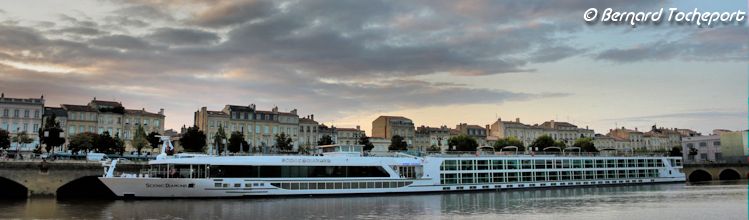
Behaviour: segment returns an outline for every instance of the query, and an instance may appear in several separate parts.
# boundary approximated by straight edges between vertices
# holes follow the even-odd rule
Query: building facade
[[[479,146],[479,147],[486,146],[487,146],[487,137],[488,133],[486,128],[478,125],[470,125],[466,123],[461,123],[457,125],[455,129],[459,131],[459,134],[468,136],[474,138],[477,142]]]
[[[403,137],[407,144],[412,147],[414,143],[415,135],[415,129],[413,121],[407,118],[400,116],[380,116],[372,122],[372,137],[376,137],[391,140],[392,137],[396,135]]]
[[[522,141],[525,146],[532,144],[538,137],[545,135],[552,137],[556,141],[562,141],[568,146],[572,146],[577,138],[593,138],[596,133],[592,130],[587,128],[579,128],[578,126],[565,122],[557,122],[553,120],[545,122],[540,125],[536,124],[532,125],[521,123],[519,118],[516,118],[515,121],[502,121],[500,117],[499,119],[490,125],[486,126],[489,128],[488,135],[494,137],[491,139],[514,137]]]
[[[336,128],[336,133],[337,131],[335,142],[339,144],[348,145],[355,145],[359,143],[359,139],[363,136],[365,136],[365,132],[359,128],[361,127],[359,126],[354,127],[356,128]]]
[[[425,150],[434,147],[438,148],[442,153],[448,149],[448,140],[451,136],[450,131],[452,130],[445,125],[438,127],[421,126],[416,128],[415,136],[415,140],[414,147],[419,150]]]
[[[299,133],[298,140],[299,144],[298,145],[302,147],[309,148],[316,146],[319,139],[318,131],[319,123],[314,120],[314,115],[310,115],[299,119]]]
[[[681,144],[682,150],[682,154],[684,159],[684,163],[718,163],[723,162],[723,157],[721,151],[721,142],[720,135],[712,135],[708,136],[700,136],[684,137]]]
[[[62,104],[60,108],[67,115],[66,124],[63,128],[66,132],[65,136],[70,137],[77,134],[88,132],[100,134],[107,132],[113,137],[118,136],[125,141],[126,151],[131,151],[135,150],[131,144],[138,127],[143,127],[146,134],[153,132],[160,134],[164,134],[164,126],[165,120],[164,109],[160,109],[157,113],[145,111],[145,108],[137,109],[127,109],[120,102],[98,100],[95,98],[86,105]],[[69,138],[65,140],[69,143]]]
[[[246,106],[232,105],[227,105],[220,111],[211,111],[204,107],[195,112],[195,125],[206,134],[208,147],[215,146],[214,139],[219,127],[223,127],[227,140],[233,132],[239,132],[243,134],[245,139],[250,146],[259,148],[272,146],[276,145],[275,136],[284,133],[291,138],[294,150],[298,149],[299,143],[299,138],[300,120],[295,109],[289,112],[280,112],[276,106],[271,111],[257,110],[255,104]]]
[[[26,132],[27,136],[33,139],[32,143],[22,144],[11,142],[10,150],[27,151],[33,151],[39,143],[38,131],[42,124],[42,116],[44,112],[44,97],[36,98],[15,98],[5,97],[4,92],[0,96],[0,128],[9,132],[11,138],[22,132]]]

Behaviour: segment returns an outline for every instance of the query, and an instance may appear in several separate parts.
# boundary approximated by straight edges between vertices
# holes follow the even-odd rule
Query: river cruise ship
[[[415,156],[399,153],[379,154],[373,153],[365,154],[361,152],[361,146],[344,146],[332,145],[321,147],[323,153],[317,156],[284,155],[233,156],[185,155],[168,156],[161,154],[139,173],[123,173],[116,171],[117,160],[106,165],[105,175],[99,179],[118,197],[248,197],[257,196],[403,193],[516,189],[627,184],[647,184],[667,182],[684,182],[685,178],[680,157],[640,156],[504,155],[496,153]],[[170,141],[165,141],[162,151],[166,148]]]

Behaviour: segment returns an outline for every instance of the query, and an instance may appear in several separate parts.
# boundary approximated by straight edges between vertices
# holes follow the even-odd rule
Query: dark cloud
[[[194,18],[190,19],[189,22],[202,26],[211,27],[221,27],[230,25],[239,24],[267,16],[274,10],[274,6],[270,1],[250,0],[244,0],[240,1],[224,1],[210,7],[203,11],[196,14]]]
[[[139,38],[134,37],[125,35],[108,35],[93,39],[88,42],[97,46],[114,48],[131,50],[132,49],[138,50],[152,48],[152,46],[147,42]]]
[[[135,5],[128,6],[114,11],[112,12],[116,14],[133,18],[139,18],[152,20],[156,20],[175,21],[174,17],[160,8],[153,5],[145,4]]]
[[[56,33],[57,33],[81,35],[92,36],[104,34],[106,34],[106,32],[104,32],[96,28],[84,27],[66,27],[68,28],[63,28],[56,30],[52,31]]]
[[[704,28],[691,33],[684,37],[674,37],[675,39],[668,41],[663,40],[655,42],[635,45],[627,48],[614,48],[605,50],[595,55],[595,59],[624,63],[642,61],[658,61],[678,59],[694,61],[745,61],[748,57],[749,49],[749,29],[742,26],[726,26],[722,27]]]
[[[652,115],[647,115],[632,117],[605,119],[614,121],[617,120],[628,120],[632,121],[641,120],[647,121],[647,120],[670,119],[679,119],[683,120],[700,119],[707,119],[730,118],[745,119],[749,113],[745,111],[693,111],[691,112],[685,112],[664,114]]]
[[[164,28],[157,29],[151,34],[146,37],[151,40],[170,45],[190,45],[211,44],[215,43],[220,39],[217,34],[211,32],[193,29],[186,29]]]

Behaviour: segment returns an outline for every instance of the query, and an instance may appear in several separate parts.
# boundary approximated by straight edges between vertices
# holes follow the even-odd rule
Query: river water
[[[46,219],[50,218],[75,219],[573,219],[577,220],[592,219],[653,219],[662,220],[711,219],[715,220],[738,219],[747,220],[747,181],[734,182],[714,182],[699,184],[686,184],[682,183],[649,185],[609,186],[525,190],[485,191],[462,193],[422,194],[371,196],[305,197],[225,199],[198,200],[192,199],[148,200],[69,200],[41,199],[37,198],[19,201],[0,201],[0,218]]]

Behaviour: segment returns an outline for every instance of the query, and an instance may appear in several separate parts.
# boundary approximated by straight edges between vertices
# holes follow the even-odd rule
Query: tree
[[[369,137],[365,136],[367,135],[363,135],[359,138],[358,143],[358,144],[363,145],[363,150],[366,151],[371,151],[374,147],[374,145],[370,142]]]
[[[197,126],[192,126],[194,127],[189,127],[180,139],[180,143],[184,150],[188,152],[205,152],[206,136]]]
[[[0,149],[7,149],[9,148],[11,143],[10,140],[10,135],[8,131],[1,129],[0,130]]]
[[[594,145],[593,139],[591,138],[578,138],[573,145],[575,147],[581,148],[580,149],[580,151],[585,152],[598,152],[597,148]]]
[[[290,151],[293,150],[293,141],[290,136],[282,132],[283,133],[278,134],[275,136],[276,146],[278,149],[286,151]]]
[[[80,151],[88,152],[89,150],[93,149],[94,143],[94,139],[97,134],[88,132],[84,132],[86,133],[82,133],[76,134],[70,137],[70,142],[68,146],[69,149],[75,154],[76,154]]]
[[[224,149],[224,142],[227,138],[227,137],[222,125],[220,124],[219,123],[218,131],[215,133],[213,141],[214,141],[214,145],[217,147],[217,151],[218,155],[221,155]]]
[[[477,142],[472,137],[465,135],[457,135],[459,136],[454,136],[449,138],[448,141],[448,149],[449,149],[453,151],[475,151],[478,146]]]
[[[520,140],[513,136],[505,138],[499,139],[495,142],[493,146],[496,151],[500,151],[503,148],[509,146],[514,146],[518,148],[517,150],[521,152],[524,151],[524,143]]]
[[[22,148],[27,144],[31,143],[35,140],[29,136],[26,131],[21,131],[23,132],[19,132],[16,136],[12,138],[12,142],[15,142],[19,144],[21,146],[18,146]]]
[[[330,135],[323,135],[318,141],[318,145],[328,145],[335,144]]]
[[[473,138],[469,136],[465,135],[460,135],[449,138],[448,141],[449,150],[456,151],[476,151],[478,145],[477,141]]]
[[[66,142],[65,138],[61,137],[61,133],[63,133],[63,129],[60,127],[59,122],[56,121],[56,117],[53,113],[52,115],[48,117],[44,123],[42,128],[40,128],[39,135],[41,144],[46,145],[45,149],[49,154],[54,148],[62,146]]]
[[[534,149],[534,150],[543,151],[545,148],[555,146],[556,142],[550,136],[546,135],[542,135],[532,142],[534,143],[528,146]]]
[[[404,138],[398,135],[394,135],[393,137],[392,135],[390,146],[389,144],[388,150],[393,151],[402,151],[407,150],[407,144],[404,139]]]
[[[95,146],[94,147],[98,152],[110,154],[116,152],[116,143],[114,139],[110,136],[109,132],[106,131],[99,135],[95,142]]]
[[[141,156],[141,150],[145,147],[150,145],[148,138],[143,127],[139,125],[136,129],[135,133],[131,142],[131,146],[137,150],[137,154]]]
[[[147,140],[149,143],[150,147],[152,147],[152,149],[150,150],[156,149],[158,148],[161,141],[159,136],[162,135],[158,133],[153,131],[147,135]]]
[[[231,133],[229,140],[228,151],[233,153],[240,152],[241,148],[247,149],[249,145],[248,144],[245,139],[243,134],[238,131],[236,131]]]
[[[125,148],[125,142],[119,137],[119,133],[116,133],[113,140],[114,142],[114,146],[113,151],[118,153],[122,156],[124,154]]]
[[[680,146],[674,146],[669,153],[669,156],[681,157],[683,156],[682,149]]]

